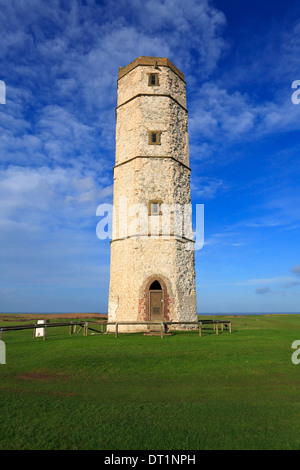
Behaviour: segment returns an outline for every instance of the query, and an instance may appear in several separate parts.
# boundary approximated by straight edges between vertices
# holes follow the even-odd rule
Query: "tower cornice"
[[[180,77],[179,78],[185,82],[185,78],[183,73],[167,58],[163,57],[156,57],[140,56],[125,67],[119,67],[119,71],[118,80],[122,78],[128,73],[135,68],[139,66],[150,66],[154,67],[154,65],[158,66],[168,67],[176,74]]]

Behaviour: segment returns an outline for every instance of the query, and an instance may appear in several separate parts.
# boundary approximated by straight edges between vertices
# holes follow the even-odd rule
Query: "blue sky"
[[[124,66],[141,55],[167,57],[186,75],[188,100],[192,202],[205,205],[205,246],[196,252],[196,280],[199,312],[299,312],[300,298],[300,163],[299,156],[300,106],[292,103],[292,82],[300,79],[300,6],[298,1],[238,0],[121,0],[103,2],[94,0],[0,0],[1,61],[0,78],[6,85],[6,104],[0,104],[0,311],[49,312],[107,312],[110,243],[96,237],[96,209],[99,204],[112,202],[115,127],[116,83],[119,66]]]

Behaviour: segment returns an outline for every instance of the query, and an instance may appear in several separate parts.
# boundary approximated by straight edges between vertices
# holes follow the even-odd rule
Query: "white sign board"
[[[36,328],[35,331],[35,337],[43,337],[44,335],[44,327],[40,327],[42,328]],[[45,325],[46,323],[46,321],[44,320],[39,320],[38,319],[37,324],[40,324]]]
[[[6,364],[6,347],[4,342],[0,340],[0,364]]]

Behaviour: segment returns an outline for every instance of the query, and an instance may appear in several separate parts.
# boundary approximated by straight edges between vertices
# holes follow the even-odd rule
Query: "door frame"
[[[149,320],[152,321],[151,316],[151,293],[161,293],[161,320],[165,319],[164,318],[164,290],[162,289],[160,290],[149,290]]]

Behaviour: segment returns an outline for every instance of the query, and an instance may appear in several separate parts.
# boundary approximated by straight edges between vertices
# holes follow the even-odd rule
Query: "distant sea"
[[[219,313],[215,312],[209,313],[203,313],[201,312],[197,314],[201,316],[207,315],[212,316],[235,316],[266,315],[300,315],[300,312],[254,312],[250,313],[240,312],[227,312]],[[35,314],[33,315],[41,314],[45,315],[46,314],[61,314],[59,315],[68,314],[98,314],[107,315],[107,313],[93,312],[42,312],[38,311],[36,312],[30,311],[32,312],[0,312],[0,314],[8,314],[12,315],[14,314],[18,315],[29,314]]]

